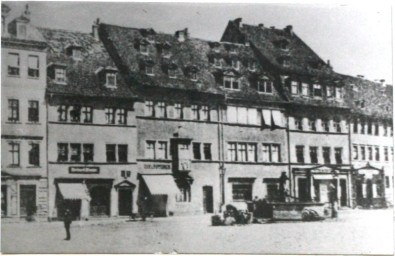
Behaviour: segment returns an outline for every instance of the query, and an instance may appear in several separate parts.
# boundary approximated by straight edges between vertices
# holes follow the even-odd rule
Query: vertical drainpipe
[[[220,189],[220,193],[221,201],[219,211],[220,212],[225,200],[224,199],[225,195],[224,182],[224,165],[223,158],[224,160],[223,149],[223,133],[222,114],[221,107],[218,103],[217,107],[218,117],[218,153],[219,159]]]
[[[349,199],[348,202],[350,208],[352,205],[352,190],[353,184],[352,177],[352,173],[351,173],[353,168],[352,163],[352,153],[351,130],[351,121],[350,119],[348,126],[348,135],[349,153],[349,158],[350,170],[348,171],[349,183],[348,181],[349,186],[348,193],[349,194],[348,199]]]
[[[293,191],[293,193],[291,193],[291,196],[296,197],[295,184],[293,184],[294,178],[292,175],[291,164],[291,159],[290,154],[291,156],[290,149],[290,137],[289,126],[289,122],[288,113],[286,116],[286,129],[287,139],[286,144],[287,142],[288,160],[288,167],[289,175],[288,173],[289,181],[289,190],[290,192]],[[293,189],[292,186],[292,184],[293,185]]]
[[[50,201],[49,203],[50,198],[50,194],[49,189],[50,191],[50,186],[49,181],[50,183],[49,174],[49,170],[48,151],[48,136],[49,132],[48,127],[48,100],[45,96],[44,98],[45,102],[46,114],[46,125],[45,123],[46,131],[46,136],[45,140],[46,148],[45,152],[46,156],[46,160],[47,184],[47,205],[48,219],[50,222],[51,218],[49,217],[52,217],[50,211]]]

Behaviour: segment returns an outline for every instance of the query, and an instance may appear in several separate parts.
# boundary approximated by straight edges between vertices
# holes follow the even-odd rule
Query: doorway
[[[118,193],[118,197],[119,215],[122,216],[130,216],[132,213],[133,207],[132,209],[133,202],[132,189],[130,188],[119,188]]]
[[[110,189],[105,186],[99,186],[92,187],[90,190],[91,199],[90,204],[91,212],[91,216],[109,216],[110,202]]]
[[[299,201],[301,202],[305,202],[310,201],[310,191],[308,181],[306,178],[302,178],[298,179],[298,193]]]
[[[213,213],[213,190],[212,186],[204,186],[203,189],[203,207],[204,213]]]
[[[347,187],[346,180],[344,179],[340,179],[340,187],[341,191],[340,204],[342,206],[347,206]]]
[[[23,217],[30,215],[34,213],[36,208],[36,186],[34,185],[20,185],[20,216]]]

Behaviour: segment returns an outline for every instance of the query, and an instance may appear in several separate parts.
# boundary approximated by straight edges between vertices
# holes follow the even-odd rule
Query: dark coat
[[[67,209],[64,214],[63,220],[65,225],[70,225],[73,219],[72,216],[71,211]]]

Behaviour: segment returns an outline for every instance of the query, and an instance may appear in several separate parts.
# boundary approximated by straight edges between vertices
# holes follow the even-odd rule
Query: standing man
[[[72,216],[71,212],[69,208],[66,208],[64,215],[64,217],[63,219],[66,232],[66,236],[65,240],[69,240],[71,239],[70,230],[70,226],[72,222]]]

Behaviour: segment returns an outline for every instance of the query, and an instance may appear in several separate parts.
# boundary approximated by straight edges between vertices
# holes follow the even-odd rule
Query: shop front
[[[311,168],[293,168],[293,181],[295,188],[295,197],[300,202],[311,202],[328,203],[334,201],[340,206],[348,206],[349,196],[349,184],[348,186],[349,178],[347,170],[342,169],[329,166],[319,166]]]

